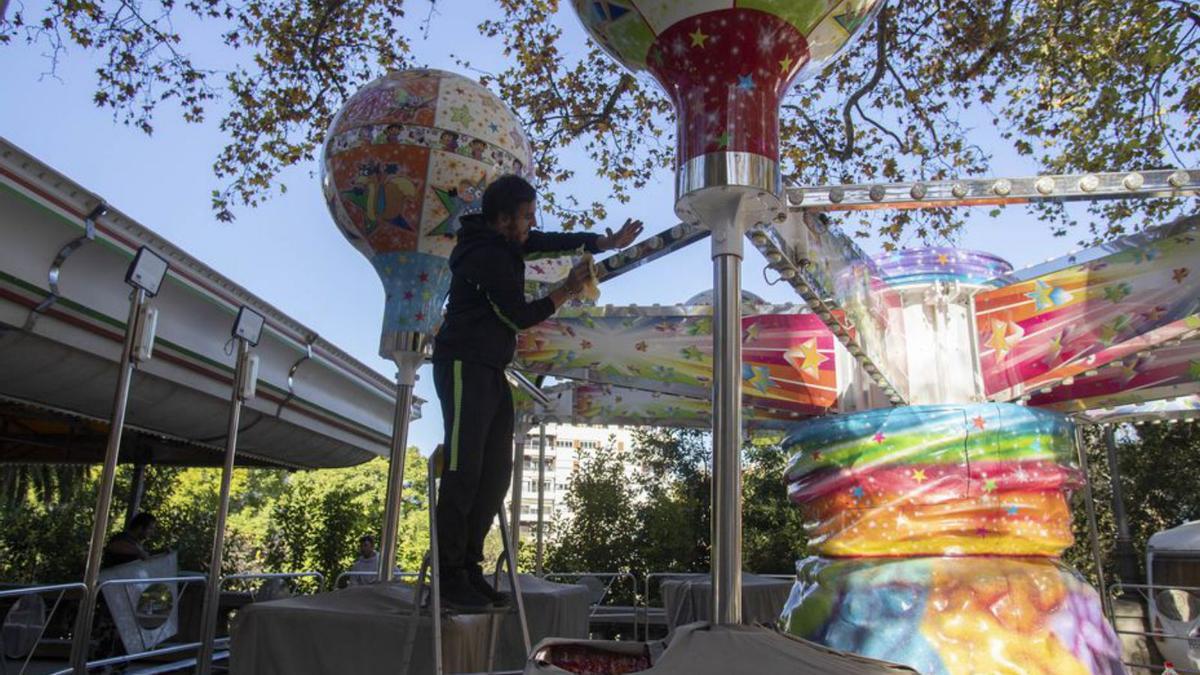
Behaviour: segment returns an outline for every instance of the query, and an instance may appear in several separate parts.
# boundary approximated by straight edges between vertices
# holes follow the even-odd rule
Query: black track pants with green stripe
[[[434,383],[440,401],[445,428],[444,454],[445,460],[437,506],[438,534],[443,574],[478,565],[483,561],[483,541],[501,507],[511,481],[513,447],[514,417],[512,392],[502,370],[482,365],[457,361],[433,363]]]

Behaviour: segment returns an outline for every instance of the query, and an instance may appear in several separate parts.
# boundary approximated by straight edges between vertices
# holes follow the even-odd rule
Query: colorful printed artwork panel
[[[667,393],[688,393],[693,398],[705,398],[712,382],[712,329],[711,306],[666,308],[623,308],[619,314],[609,315],[601,308],[582,308],[566,313],[518,335],[518,366],[536,372]],[[774,407],[806,415],[832,407],[838,401],[833,337],[817,318],[808,314],[769,314],[743,317],[743,386],[745,406]]]
[[[1069,412],[1074,412],[1139,404],[1161,399],[1187,396],[1200,391],[1200,340],[1192,340],[1173,346],[1164,346],[1117,361],[1091,375],[1076,378],[1072,384],[1058,386],[1045,393],[1035,394],[1030,400],[1031,405]]]
[[[783,446],[795,453],[785,474],[790,498],[803,509],[809,544],[825,556],[954,555],[1057,555],[1073,542],[1067,498],[1081,483],[1074,452],[1074,427],[1067,418],[1051,412],[1004,404],[916,406],[873,410],[806,421],[795,426]]]
[[[1192,218],[1108,245],[1117,252],[975,296],[982,377],[987,396],[1002,401],[1095,369],[1155,345],[1186,335],[1200,326],[1200,234],[1196,233],[1200,218]]]
[[[797,580],[780,618],[781,627],[789,633],[837,649],[911,666],[926,675],[1010,674],[1015,675],[1115,675],[1123,673],[1120,642],[1103,615],[1099,596],[1072,570],[1052,560],[985,557],[959,558],[922,557],[903,560],[873,559],[837,560],[810,558],[797,563]]]

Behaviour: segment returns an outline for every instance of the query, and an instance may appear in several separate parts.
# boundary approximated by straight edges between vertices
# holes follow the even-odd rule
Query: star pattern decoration
[[[744,75],[739,75],[737,88],[742,91],[746,92],[753,91],[755,87],[754,79],[752,74],[746,74]]]
[[[923,483],[927,478],[924,469],[916,469],[911,471],[911,477],[913,481],[919,484]]]
[[[771,385],[771,380],[768,367],[762,366],[755,366],[748,364],[743,364],[743,379],[745,383],[761,393],[766,393]]]
[[[1041,312],[1047,309],[1065,304],[1071,300],[1072,295],[1060,287],[1050,285],[1041,280],[1036,281],[1034,290],[1024,295],[1033,300],[1037,311]]]
[[[1188,277],[1190,273],[1188,268],[1181,268],[1173,269],[1172,279],[1175,283],[1180,284]]]
[[[1006,507],[1006,511],[1009,516],[1016,516],[1019,511],[1019,507],[1015,505],[1010,505]]]
[[[460,106],[450,108],[451,114],[451,121],[466,126],[468,126],[473,123],[474,119],[468,106],[464,104]]]
[[[882,444],[887,437],[882,431],[877,431],[872,438],[876,444]]]
[[[819,378],[819,367],[830,358],[822,354],[817,350],[816,339],[812,338],[806,341],[799,346],[784,353],[784,359],[796,370],[802,374],[814,378]]]
[[[998,358],[1002,357],[1014,348],[1024,336],[1025,331],[1020,325],[1011,321],[992,320],[992,336],[987,344],[995,350]]]
[[[984,430],[986,427],[986,422],[985,418],[981,414],[972,419],[972,423],[973,427],[977,430]]]
[[[1104,297],[1115,304],[1119,303],[1132,292],[1132,288],[1128,282],[1120,282],[1104,287]]]
[[[1194,380],[1200,381],[1200,360],[1190,360],[1189,363],[1189,377]]]
[[[716,144],[719,149],[724,149],[728,148],[731,140],[731,136],[728,131],[724,131],[716,137]]]
[[[786,73],[791,70],[791,66],[794,62],[794,59],[790,55],[778,61],[779,69],[781,73]]]
[[[991,493],[997,490],[997,483],[995,479],[985,478],[984,484],[982,488],[985,493]]]
[[[705,42],[711,37],[703,33],[701,29],[698,26],[695,31],[689,34],[691,41],[691,46],[703,48],[705,46]]]
[[[686,360],[699,362],[703,360],[703,353],[694,345],[689,345],[681,350],[681,354]]]

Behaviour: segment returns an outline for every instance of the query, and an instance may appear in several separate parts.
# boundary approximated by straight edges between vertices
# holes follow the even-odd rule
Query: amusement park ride
[[[574,2],[587,30],[619,63],[653,77],[675,103],[677,118],[676,212],[684,222],[598,264],[600,282],[705,238],[711,239],[714,278],[711,302],[669,307],[574,307],[520,336],[517,369],[566,381],[539,393],[538,419],[712,428],[714,477],[712,577],[715,625],[741,621],[741,445],[745,431],[781,431],[794,455],[786,474],[792,500],[804,511],[813,557],[803,561],[781,624],[788,632],[835,648],[909,665],[925,673],[1002,672],[1016,663],[1027,672],[1120,672],[1120,647],[1101,613],[1101,597],[1056,559],[1072,541],[1068,494],[1085,483],[1079,456],[1080,425],[1147,415],[1188,417],[1200,410],[1200,217],[1190,217],[1017,272],[993,255],[949,248],[906,250],[873,260],[837,229],[832,216],[846,210],[950,207],[1119,198],[1196,196],[1200,171],[1177,170],[783,189],[779,164],[777,104],[794,80],[821,72],[872,19],[883,3],[873,0],[753,0]],[[381,353],[397,362],[399,391],[383,558],[393,556],[411,387],[437,322],[450,276],[445,264],[460,215],[478,207],[484,184],[504,173],[527,173],[531,164],[529,145],[514,116],[487,89],[449,72],[416,70],[385,75],[351,98],[330,131],[323,164],[323,185],[335,222],[378,271],[388,293]],[[803,305],[771,306],[743,300],[739,273],[746,238],[764,254],[774,272],[797,292]],[[527,277],[542,287],[562,279],[571,260],[530,260]]]

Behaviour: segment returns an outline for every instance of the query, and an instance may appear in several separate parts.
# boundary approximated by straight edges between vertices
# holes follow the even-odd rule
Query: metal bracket
[[[50,290],[50,294],[31,310],[22,328],[25,332],[32,331],[40,315],[50,308],[60,297],[59,283],[62,267],[65,262],[73,253],[95,237],[95,221],[107,212],[108,208],[106,203],[102,199],[84,218],[85,233],[64,245],[53,260],[48,271],[48,286]]]
[[[305,336],[305,354],[295,361],[289,369],[287,379],[288,393],[280,403],[275,414],[276,419],[281,417],[282,412],[289,402],[295,397],[294,386],[294,378],[300,366],[306,361],[311,359],[313,355],[313,346],[320,336],[315,333],[311,333]]]

